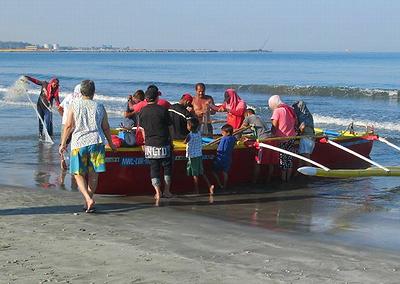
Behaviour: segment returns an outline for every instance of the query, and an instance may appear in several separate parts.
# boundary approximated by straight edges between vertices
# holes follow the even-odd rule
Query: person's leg
[[[150,171],[152,186],[153,186],[155,190],[155,193],[154,197],[156,200],[160,199],[162,194],[161,189],[161,184],[159,176],[160,176],[160,163],[158,159],[149,159],[150,163]]]
[[[228,179],[228,173],[224,171],[222,172],[223,176],[223,189],[227,189]]]
[[[283,154],[282,156],[281,171],[281,180],[284,182],[288,181],[287,180],[288,174],[287,169],[288,171],[288,162],[287,155]]]
[[[288,168],[286,172],[287,172],[286,177],[286,182],[290,181],[290,180],[292,176],[293,168]]]
[[[194,192],[195,194],[199,194],[199,188],[198,181],[198,179],[199,181],[198,176],[193,176],[194,188]]]
[[[260,170],[260,166],[261,168],[260,163],[259,165],[256,161],[254,168],[253,177],[253,184],[256,184],[257,182]]]
[[[271,182],[272,177],[274,169],[274,166],[272,164],[268,164],[267,167],[267,174],[266,181],[267,183]]]
[[[291,174],[291,170],[290,172],[289,169],[292,168],[292,158],[291,156],[286,154],[280,153],[280,159],[281,175],[281,179],[283,182],[287,182],[290,178]],[[291,140],[283,142],[280,146],[280,148],[292,152],[292,140]]]
[[[94,172],[95,171],[90,170],[88,174],[88,190],[89,194],[93,199],[94,194],[95,194],[98,182],[98,173]]]
[[[212,195],[214,194],[214,185],[211,184],[207,176],[203,173],[203,175],[202,176],[206,184],[209,191],[209,194]]]
[[[210,123],[208,123],[207,126],[208,132],[208,134],[211,138],[213,135],[213,125]]]
[[[92,145],[88,146],[88,152],[87,156],[88,164],[88,191],[92,198],[96,191],[98,182],[98,173],[104,172],[106,171],[105,164],[105,146],[102,144],[94,144],[96,145]]]
[[[88,190],[87,176],[88,168],[88,146],[76,149],[71,152],[70,167],[70,171],[73,176],[74,174],[75,180],[79,190],[83,196],[85,202],[84,207],[86,209],[93,206],[94,202]]]
[[[42,119],[38,119],[39,121],[39,135],[42,139],[43,133],[43,125],[41,120],[45,121],[44,120],[44,108],[43,110],[44,106],[40,103],[38,101],[37,105],[37,109],[39,116]]]
[[[169,175],[165,175],[164,178],[165,187],[164,188],[163,197],[168,198],[174,197],[173,196],[173,195],[170,190],[171,186],[171,181],[172,183],[171,176]]]
[[[218,175],[218,172],[214,171],[212,173],[214,177],[216,179],[217,185],[220,187],[218,188],[223,188],[223,187]]]
[[[287,171],[286,176],[286,182],[290,181],[291,177],[292,177],[293,167],[293,157],[289,155],[287,155],[286,170]],[[289,140],[287,144],[286,150],[293,153],[295,152],[295,145],[294,140]]]
[[[45,109],[44,114],[44,123],[45,121],[47,131],[50,137],[51,136],[52,138],[53,134],[53,128],[52,117],[52,113],[49,109]]]
[[[94,206],[94,201],[90,195],[90,194],[88,191],[88,187],[86,179],[86,176],[75,174],[75,179],[79,190],[83,196],[85,203],[84,209],[85,207],[86,209],[91,208]]]
[[[167,157],[169,158],[162,159],[161,163],[163,167],[164,173],[164,178],[165,186],[163,196],[167,198],[169,198],[173,196],[171,192],[170,191],[172,176],[172,159],[171,157]]]

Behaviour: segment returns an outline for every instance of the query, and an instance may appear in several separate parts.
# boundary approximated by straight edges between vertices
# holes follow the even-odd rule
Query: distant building
[[[43,45],[44,50],[45,49],[50,49],[50,45],[46,43]]]
[[[112,49],[113,48],[112,45],[102,45],[102,49]]]
[[[53,44],[53,50],[58,50],[59,48],[59,44],[55,44],[57,43]]]
[[[25,47],[25,49],[35,51],[33,50],[37,50],[39,48],[35,45],[29,45]]]

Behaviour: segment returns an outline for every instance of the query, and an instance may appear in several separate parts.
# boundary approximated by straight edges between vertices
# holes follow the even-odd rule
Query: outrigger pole
[[[342,150],[355,156],[365,161],[382,169],[386,172],[390,172],[391,171],[387,168],[373,161],[358,153],[339,144],[326,138],[325,138],[318,140],[322,143],[327,143]]]
[[[400,151],[400,147],[399,147],[396,145],[390,142],[386,139],[382,137],[378,137],[377,139],[382,142]]]
[[[297,158],[303,160],[320,168],[324,170],[325,171],[330,171],[330,169],[317,162],[300,155],[297,154],[271,145],[263,143],[258,143],[258,142],[254,144],[257,148],[257,146],[270,149],[275,151],[283,153]]]

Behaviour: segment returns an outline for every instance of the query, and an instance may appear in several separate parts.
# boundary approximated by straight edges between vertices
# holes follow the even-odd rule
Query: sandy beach
[[[241,215],[248,206],[243,205],[254,203],[254,197],[246,195],[220,195],[211,200],[206,196],[188,196],[164,200],[156,207],[151,197],[119,197],[97,196],[97,214],[83,214],[80,195],[76,192],[5,186],[0,186],[0,227],[2,234],[0,241],[0,283],[201,283],[398,283],[400,268],[400,255],[394,250],[343,245],[339,242],[289,230],[279,230],[230,221],[222,216],[229,211],[236,212],[231,214]],[[286,202],[275,193],[269,193],[265,203]],[[296,190],[295,195],[307,199],[301,191]],[[259,196],[257,205],[263,203]]]

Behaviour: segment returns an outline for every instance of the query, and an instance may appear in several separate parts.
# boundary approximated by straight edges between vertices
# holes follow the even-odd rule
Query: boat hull
[[[148,161],[144,158],[144,154],[140,147],[133,148],[121,148],[116,152],[106,151],[106,172],[99,175],[99,180],[97,192],[99,194],[142,195],[150,195],[154,194],[154,190],[151,184],[150,177],[150,172]],[[369,164],[352,155],[326,143],[317,142],[311,158],[319,163],[332,169],[346,169],[367,168]],[[255,148],[242,145],[236,145],[233,152],[232,165],[229,174],[229,186],[234,186],[248,183],[252,181],[254,165]],[[189,193],[193,191],[193,179],[186,174],[186,165],[185,150],[184,146],[181,142],[177,142],[175,146],[174,155],[172,186],[171,191],[176,194]],[[333,140],[336,142],[368,158],[372,149],[373,141],[365,137],[358,136],[356,137],[343,137]],[[205,173],[213,184],[215,182],[211,174],[212,165],[212,161],[216,153],[216,146],[203,149],[204,168]],[[274,176],[279,176],[279,170],[277,165],[274,171]],[[205,185],[201,180],[200,185],[206,193]],[[262,176],[266,169],[262,169],[260,177]],[[294,159],[296,169],[298,160]]]

